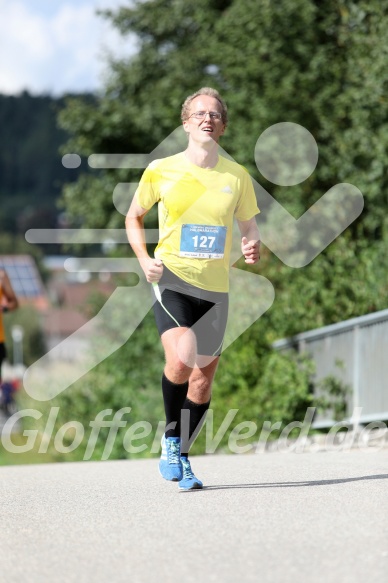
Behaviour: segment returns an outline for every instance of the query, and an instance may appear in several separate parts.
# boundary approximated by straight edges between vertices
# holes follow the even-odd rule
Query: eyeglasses
[[[215,120],[221,120],[222,116],[223,115],[219,112],[215,112],[211,111],[210,112],[204,111],[197,111],[189,116],[189,118],[194,117],[197,119],[201,120],[205,119],[206,115],[209,115],[210,119]]]

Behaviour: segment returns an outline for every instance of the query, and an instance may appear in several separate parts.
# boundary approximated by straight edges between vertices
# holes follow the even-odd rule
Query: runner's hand
[[[154,259],[150,258],[140,262],[146,277],[148,283],[158,283],[162,276],[163,272],[163,262],[159,259]]]
[[[241,245],[241,249],[243,254],[245,258],[245,262],[248,264],[254,264],[258,262],[260,258],[260,241],[253,240],[249,241],[246,237],[242,237]]]

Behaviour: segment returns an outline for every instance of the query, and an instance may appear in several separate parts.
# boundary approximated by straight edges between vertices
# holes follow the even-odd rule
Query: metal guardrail
[[[320,380],[329,375],[334,376],[352,390],[346,400],[347,410],[347,418],[343,420],[354,424],[388,420],[388,309],[295,335],[297,336],[276,341],[272,346],[279,351],[293,349],[310,354],[316,365],[314,395],[320,397],[319,390],[316,386]],[[316,428],[333,427],[335,420],[318,415],[312,426]],[[355,421],[354,417],[354,411],[359,408],[360,414]],[[336,361],[340,361],[344,367],[336,367]]]

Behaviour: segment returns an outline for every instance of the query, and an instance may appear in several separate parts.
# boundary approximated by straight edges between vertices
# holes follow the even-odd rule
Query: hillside
[[[27,91],[17,96],[0,95],[0,124],[2,129],[0,136],[0,231],[12,234],[24,234],[28,228],[52,227],[57,224],[59,211],[56,205],[63,184],[77,179],[80,170],[69,170],[62,166],[60,148],[68,139],[68,134],[57,126],[57,114],[65,105],[66,97],[57,99],[49,96],[31,96]]]

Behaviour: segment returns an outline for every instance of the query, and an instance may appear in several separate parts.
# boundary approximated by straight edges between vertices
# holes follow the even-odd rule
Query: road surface
[[[195,583],[248,583],[351,583],[369,581],[385,583],[388,571],[388,449],[365,451],[353,449],[347,452],[293,453],[269,453],[194,457],[192,464],[196,473],[208,485],[203,491],[179,492],[176,484],[166,482],[158,475],[157,460],[138,460],[10,466],[0,468],[1,516],[0,552],[0,579],[9,583],[92,583]]]

